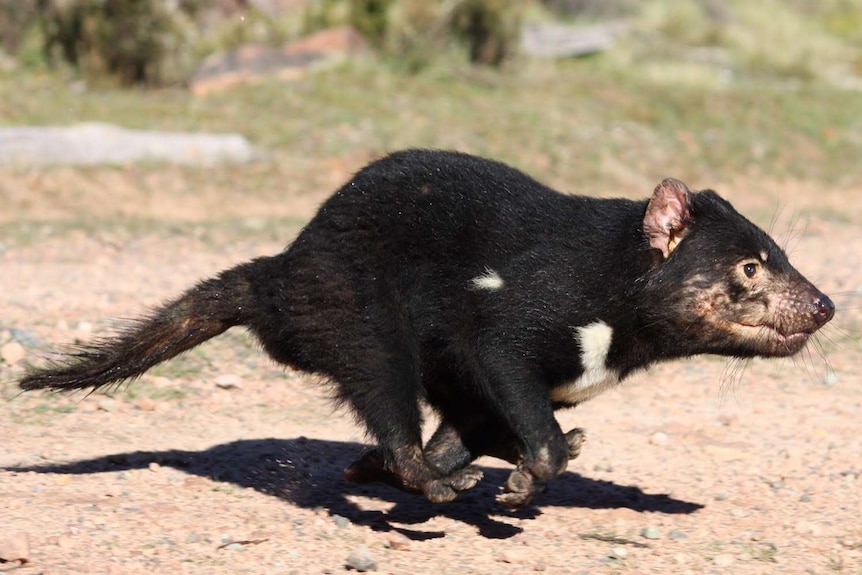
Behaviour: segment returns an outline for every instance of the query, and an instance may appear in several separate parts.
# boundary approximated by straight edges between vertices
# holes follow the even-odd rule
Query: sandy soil
[[[584,426],[590,435],[582,454],[532,507],[512,513],[494,503],[494,494],[508,473],[505,463],[482,459],[486,480],[451,504],[436,505],[381,485],[355,486],[344,483],[340,471],[362,451],[367,440],[348,414],[332,410],[324,389],[305,376],[281,370],[262,355],[242,332],[231,332],[108,396],[17,395],[12,380],[21,370],[20,354],[35,360],[55,344],[105,334],[117,317],[127,317],[238,261],[281,249],[273,240],[225,242],[190,230],[141,234],[120,242],[99,230],[71,231],[0,245],[0,283],[2,294],[0,388],[0,558],[28,560],[0,563],[0,571],[53,574],[342,573],[364,552],[381,573],[654,573],[862,573],[862,388],[859,384],[862,280],[859,204],[845,210],[847,195],[801,190],[796,199],[806,226],[799,226],[790,246],[795,265],[839,303],[836,321],[795,361],[754,361],[743,366],[708,357],[660,366],[559,418],[564,427]],[[756,193],[739,195],[743,209],[765,201]],[[797,206],[785,193],[782,203]],[[804,206],[819,207],[812,216]]]

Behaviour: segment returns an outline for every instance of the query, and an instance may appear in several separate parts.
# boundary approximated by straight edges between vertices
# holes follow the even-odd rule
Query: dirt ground
[[[227,240],[190,226],[122,236],[87,228],[36,234],[29,241],[0,241],[0,346],[5,360],[0,365],[0,557],[18,561],[0,562],[0,571],[48,574],[342,573],[352,566],[390,574],[665,573],[862,573],[862,387],[860,381],[862,317],[861,200],[850,193],[804,186],[779,198],[801,221],[788,244],[792,262],[839,304],[835,321],[796,360],[754,361],[742,365],[708,357],[658,366],[559,418],[564,428],[585,427],[589,437],[581,456],[530,508],[510,513],[496,504],[493,497],[509,470],[497,460],[480,460],[486,480],[450,504],[436,505],[381,485],[357,486],[344,483],[340,471],[364,450],[367,440],[348,414],[332,410],[325,389],[306,376],[282,370],[264,357],[242,331],[232,331],[110,395],[18,395],[12,380],[21,372],[21,355],[35,362],[55,345],[106,334],[114,323],[176,294],[194,281],[248,258],[278,251],[296,230],[287,230],[283,240]],[[754,186],[731,196],[741,210],[761,214],[773,204],[776,188]]]

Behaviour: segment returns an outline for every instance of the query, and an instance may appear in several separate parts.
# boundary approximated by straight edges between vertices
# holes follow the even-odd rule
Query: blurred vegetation
[[[307,32],[348,23],[362,33],[383,56],[411,71],[420,70],[443,56],[450,57],[455,52],[465,52],[470,62],[481,65],[499,66],[516,52],[520,26],[527,2],[516,0],[320,0],[310,4],[306,10],[303,29]]]
[[[220,2],[208,0],[0,0],[0,47],[30,64],[68,64],[90,82],[160,86],[181,84],[189,79],[197,64],[208,54],[250,42],[279,44],[296,35],[349,23],[366,37],[384,56],[406,61],[412,70],[426,65],[442,50],[454,49],[456,44],[465,47],[472,63],[497,66],[515,52],[524,2],[512,0],[311,0],[304,9],[275,16],[258,9],[254,2],[237,2],[242,17],[226,14]]]
[[[69,66],[50,67],[33,55],[44,48],[44,24],[2,45],[19,56],[15,66],[0,69],[0,123],[19,125],[102,121],[138,128],[242,133],[268,153],[267,159],[252,166],[228,166],[206,169],[146,166],[124,172],[132,182],[168,172],[177,189],[223,188],[239,196],[277,198],[284,193],[331,192],[338,180],[370,159],[396,149],[415,146],[458,149],[507,161],[567,192],[643,196],[662,178],[672,174],[699,186],[720,182],[804,180],[843,188],[862,184],[862,0],[763,0],[656,0],[647,2],[583,0],[524,3],[515,21],[566,21],[576,26],[622,17],[628,28],[609,51],[589,57],[557,60],[531,59],[492,47],[487,48],[490,63],[504,62],[501,68],[471,65],[470,47],[459,34],[512,23],[487,22],[472,12],[444,11],[442,2],[367,0],[317,0],[310,10],[286,20],[263,14],[197,28],[190,37],[198,55],[247,41],[279,43],[314,28],[352,21],[380,47],[377,55],[351,59],[337,66],[312,72],[288,84],[274,79],[199,98],[176,86],[151,91],[110,89]],[[22,17],[8,11],[26,3],[0,1],[1,25]],[[100,173],[119,168],[87,168],[81,181],[98,181]],[[498,0],[472,0],[456,4],[465,8],[480,3],[503,10]],[[189,2],[189,23],[204,16]]]
[[[353,0],[309,0],[302,9],[271,14],[256,8],[257,2],[235,2],[234,13],[226,13],[223,2],[205,0],[0,0],[0,48],[29,65],[66,63],[90,82],[112,80],[123,84],[178,85],[188,79],[198,63],[208,54],[250,42],[280,44],[301,34],[348,23],[362,33],[382,56],[412,72],[462,53],[471,63],[499,66],[516,55],[519,31],[524,20],[564,19],[576,24],[612,19],[626,20],[630,32],[613,55],[619,66],[627,66],[641,74],[687,76],[692,81],[721,81],[715,69],[741,77],[752,76],[801,81],[826,80],[839,83],[862,76],[862,0],[644,0]]]

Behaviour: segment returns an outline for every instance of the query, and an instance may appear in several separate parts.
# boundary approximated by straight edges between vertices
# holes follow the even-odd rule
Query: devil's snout
[[[830,321],[833,317],[835,312],[835,305],[829,297],[819,292],[813,303],[814,311],[814,318],[818,326],[819,327]]]

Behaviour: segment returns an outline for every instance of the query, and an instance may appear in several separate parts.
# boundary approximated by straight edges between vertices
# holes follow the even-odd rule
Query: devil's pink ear
[[[667,178],[656,187],[647,207],[643,222],[643,230],[649,241],[650,246],[661,251],[664,258],[668,257],[678,243],[685,235],[690,218],[689,205],[689,188],[682,182],[672,178]]]

